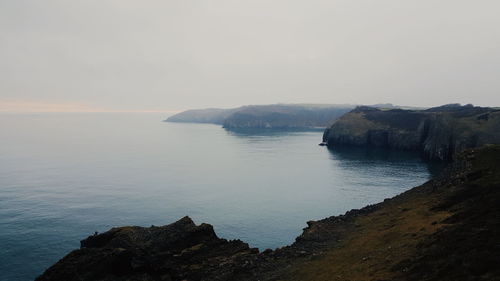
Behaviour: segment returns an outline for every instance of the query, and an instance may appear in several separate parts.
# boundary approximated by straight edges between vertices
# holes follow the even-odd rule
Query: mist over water
[[[280,247],[292,243],[306,225],[306,221],[319,219],[378,202],[424,182],[431,176],[429,168],[416,154],[397,151],[348,148],[331,150],[317,145],[321,140],[322,131],[228,131],[216,125],[165,123],[161,114],[4,114],[0,116],[0,270],[2,280],[31,280],[71,250],[79,247],[79,241],[96,231],[103,232],[114,226],[132,225],[151,226],[171,223],[188,214],[197,223],[211,223],[220,237],[231,239],[240,239],[259,249]]]

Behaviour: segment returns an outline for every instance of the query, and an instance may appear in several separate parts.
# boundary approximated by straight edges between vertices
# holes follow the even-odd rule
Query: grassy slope
[[[500,146],[491,146],[466,155],[468,168],[465,172],[449,171],[444,179],[436,179],[385,202],[374,212],[357,217],[355,222],[356,230],[348,234],[339,246],[330,249],[321,256],[293,267],[284,275],[283,280],[407,280],[500,280],[500,225],[499,209],[500,203]]]

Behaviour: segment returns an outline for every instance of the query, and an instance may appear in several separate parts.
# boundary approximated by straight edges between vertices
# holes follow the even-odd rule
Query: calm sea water
[[[79,241],[96,231],[103,232],[114,226],[133,225],[147,226],[168,224],[188,214],[196,223],[206,222],[212,224],[219,236],[230,239],[239,238],[260,249],[281,247],[292,242],[309,220],[319,219],[383,200],[424,182],[430,178],[429,167],[414,154],[383,150],[350,149],[332,150],[317,145],[321,140],[322,132],[245,131],[233,133],[215,125],[203,124],[182,124],[161,122],[166,116],[154,114],[62,114],[0,115],[0,280],[31,280],[71,250],[79,247]]]

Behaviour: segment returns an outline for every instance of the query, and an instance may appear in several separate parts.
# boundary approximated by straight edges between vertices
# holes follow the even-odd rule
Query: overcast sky
[[[403,105],[428,106],[457,102],[500,107],[500,0],[474,0],[376,0],[245,0],[177,0],[140,1],[122,0],[0,0],[0,110],[44,107],[74,110],[177,110],[206,107],[231,107],[248,104],[291,103],[345,103],[368,104],[387,102]]]

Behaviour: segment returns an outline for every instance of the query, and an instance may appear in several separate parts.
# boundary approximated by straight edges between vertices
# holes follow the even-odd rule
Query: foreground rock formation
[[[308,226],[292,245],[272,251],[268,250],[260,253],[241,241],[228,241],[217,237],[209,224],[196,225],[187,217],[167,226],[146,228],[140,227],[124,227],[114,228],[105,233],[91,236],[81,242],[81,248],[73,251],[41,275],[37,280],[254,280],[432,280],[500,280],[500,146],[488,146],[475,150],[468,150],[460,155],[439,177],[384,202],[321,220],[308,222]]]
[[[398,109],[386,110],[370,107],[358,107],[336,121],[324,134],[323,140],[328,146],[343,145],[382,147],[420,151],[425,158],[436,160],[452,160],[457,153],[467,148],[478,147],[487,144],[500,144],[500,110],[496,109],[466,105],[453,104],[422,110],[406,110]]]

